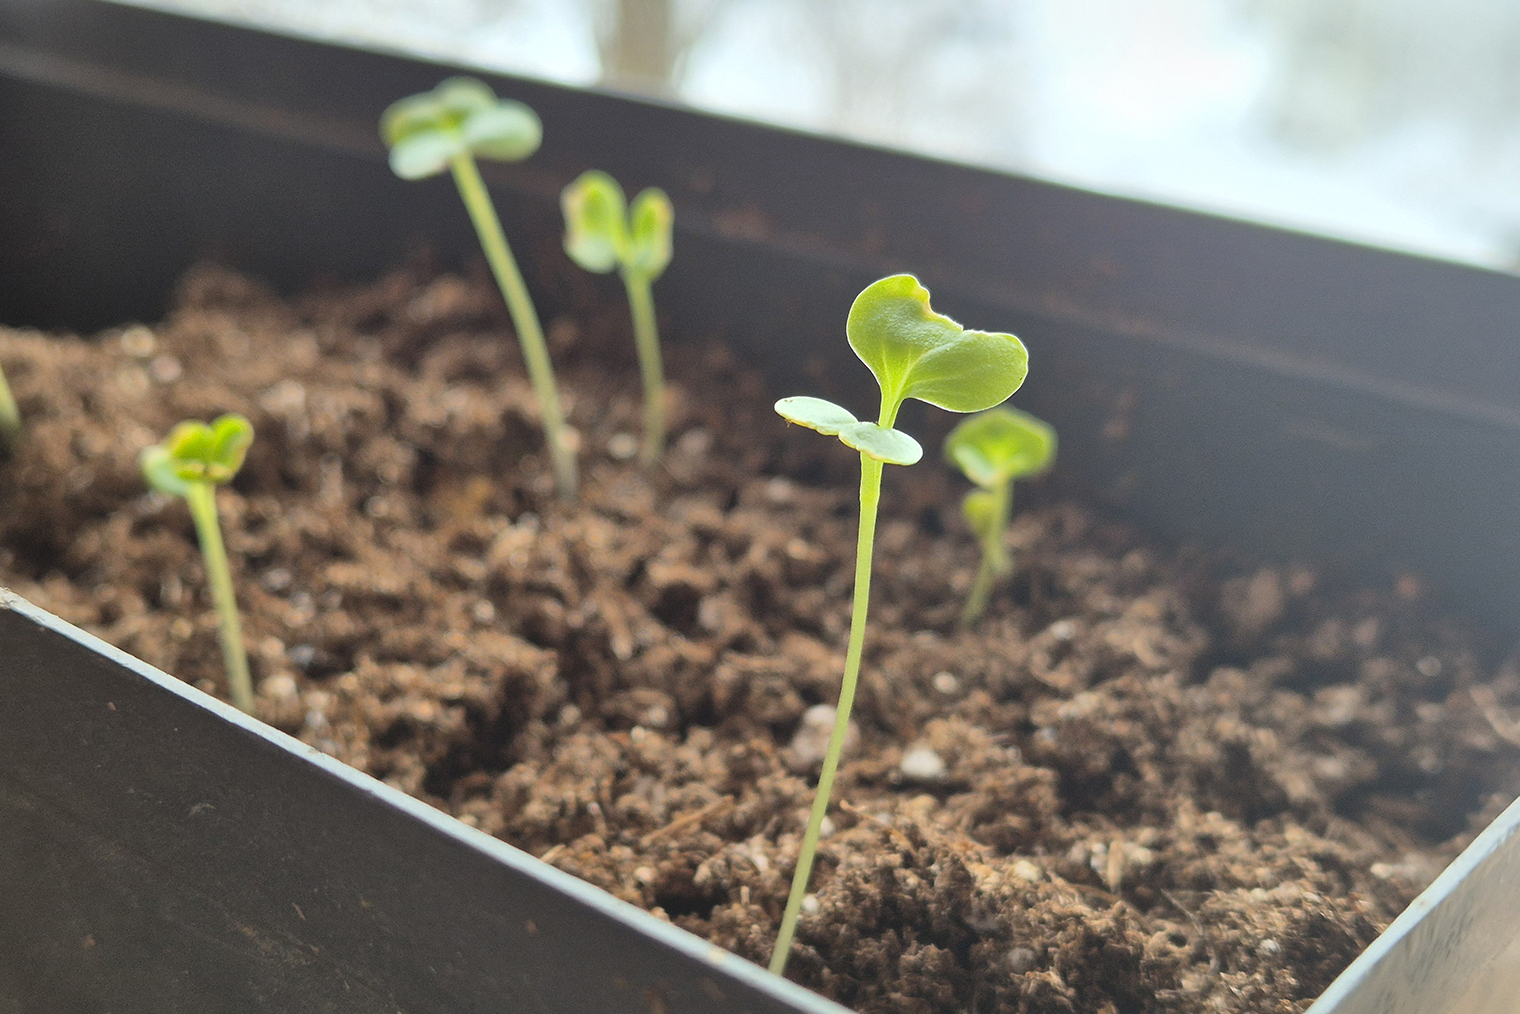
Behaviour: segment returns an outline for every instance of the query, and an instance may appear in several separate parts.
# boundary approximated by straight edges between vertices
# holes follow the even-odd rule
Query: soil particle
[[[625,307],[595,302],[550,327],[567,413],[580,441],[585,493],[576,506],[554,500],[533,403],[495,293],[477,280],[408,273],[287,303],[233,272],[204,268],[188,276],[166,321],[111,330],[88,340],[0,329],[0,358],[29,424],[25,443],[0,468],[0,584],[209,691],[223,692],[214,616],[184,507],[143,488],[135,456],[179,419],[245,412],[259,432],[244,471],[219,497],[264,720],[561,868],[756,961],[767,959],[795,862],[842,666],[853,568],[855,461],[838,443],[781,425],[762,380],[717,342],[671,344],[670,453],[647,474],[628,459],[641,414]],[[1385,590],[1351,589],[1303,564],[1242,567],[1158,545],[1084,507],[1026,496],[1008,536],[1019,568],[973,633],[954,626],[978,553],[957,514],[961,483],[932,464],[887,476],[866,656],[853,727],[789,975],[867,1013],[1301,1011],[1520,786],[1520,673],[1484,658],[1472,633],[1436,612],[1412,576]]]

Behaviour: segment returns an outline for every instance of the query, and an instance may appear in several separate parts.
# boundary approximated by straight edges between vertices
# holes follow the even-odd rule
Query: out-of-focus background
[[[1507,270],[1520,270],[1520,4],[1509,0],[928,0],[133,0],[151,6],[420,55],[576,85],[596,85],[683,102],[701,109],[860,140],[1082,186]]]

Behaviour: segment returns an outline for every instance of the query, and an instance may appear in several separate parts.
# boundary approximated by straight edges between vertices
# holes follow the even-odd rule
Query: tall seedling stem
[[[450,160],[451,170],[517,331],[530,381],[539,404],[558,491],[567,499],[575,496],[577,485],[577,464],[565,436],[565,426],[552,367],[538,316],[473,157],[466,151]]]
[[[244,644],[230,567],[222,537],[215,500],[215,487],[231,480],[240,468],[253,437],[252,427],[244,417],[225,414],[210,425],[192,421],[177,424],[163,442],[143,450],[140,461],[146,482],[159,491],[185,499],[196,530],[218,618],[221,647],[232,701],[241,711],[253,712],[252,682]]]
[[[665,192],[652,188],[641,191],[628,207],[622,187],[608,174],[593,170],[584,173],[564,189],[561,202],[566,224],[565,251],[584,269],[602,274],[618,269],[628,296],[643,384],[644,402],[644,432],[640,460],[650,466],[660,458],[665,442],[664,376],[651,285],[671,262],[673,211]]]
[[[1009,519],[1011,503],[1011,483],[998,486],[989,492],[985,528],[977,533],[981,544],[982,556],[958,622],[962,628],[973,626],[985,610],[997,580],[1011,571],[1011,564],[1002,538]]]
[[[847,336],[854,351],[872,371],[882,391],[878,422],[860,422],[847,409],[815,397],[782,398],[775,410],[788,420],[838,438],[861,453],[860,517],[851,623],[845,666],[834,723],[769,969],[781,975],[788,959],[846,735],[861,664],[868,611],[873,548],[884,464],[912,465],[922,457],[922,448],[912,437],[894,428],[900,406],[911,397],[954,412],[976,412],[1000,403],[1019,387],[1027,373],[1027,352],[1017,338],[1008,334],[970,331],[930,308],[928,291],[911,275],[893,275],[871,284],[855,300],[846,323]]]
[[[451,78],[431,91],[400,100],[387,109],[381,120],[381,134],[390,148],[390,166],[398,176],[412,181],[450,170],[511,316],[542,418],[546,443],[560,496],[573,499],[577,488],[577,466],[568,439],[552,367],[539,319],[475,161],[475,155],[506,161],[522,160],[538,148],[542,134],[538,118],[525,104],[498,99],[488,86],[472,78]]]
[[[621,272],[629,300],[644,393],[644,428],[640,459],[645,466],[656,463],[663,452],[666,431],[663,369],[650,281],[648,277],[625,270]]]

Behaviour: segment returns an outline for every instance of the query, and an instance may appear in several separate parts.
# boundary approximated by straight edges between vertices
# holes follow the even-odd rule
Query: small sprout
[[[19,409],[2,369],[0,369],[0,447],[14,444],[20,437],[22,425]]]
[[[546,440],[560,495],[571,499],[576,493],[577,473],[540,321],[476,164],[475,156],[504,161],[519,161],[538,149],[542,135],[540,119],[523,103],[498,98],[485,83],[471,78],[457,77],[444,81],[431,91],[401,99],[387,108],[380,121],[381,136],[389,147],[391,168],[401,178],[415,181],[450,169],[511,315],[543,419]]]
[[[252,686],[228,560],[221,535],[215,501],[215,486],[229,482],[241,467],[254,435],[252,425],[243,416],[228,414],[208,425],[194,420],[178,423],[161,443],[143,450],[139,460],[145,479],[157,491],[185,498],[195,526],[220,623],[220,640],[233,703],[242,711],[251,713],[253,706]]]
[[[1040,473],[1050,466],[1056,451],[1056,435],[1053,427],[1032,415],[1006,407],[999,407],[960,422],[948,436],[944,446],[945,456],[980,488],[969,492],[963,502],[963,513],[982,546],[982,560],[960,618],[961,627],[970,627],[978,620],[985,609],[995,582],[1011,573],[1012,567],[1004,541],[1011,505],[1013,480]]]
[[[638,193],[629,209],[621,186],[608,174],[593,170],[585,172],[563,190],[561,201],[566,223],[565,250],[582,268],[599,274],[619,270],[629,299],[644,389],[644,438],[640,459],[647,466],[659,460],[665,441],[663,374],[651,286],[671,261],[673,210],[665,192],[651,187]]]
[[[978,412],[999,404],[1017,390],[1027,375],[1027,351],[1014,335],[969,330],[930,309],[929,293],[912,275],[884,277],[859,293],[849,313],[845,330],[851,347],[874,374],[882,391],[878,421],[861,423],[848,409],[810,396],[781,399],[775,410],[789,421],[835,436],[861,453],[860,517],[851,625],[845,667],[834,724],[769,969],[779,975],[785,969],[847,729],[860,667],[868,608],[872,555],[883,467],[886,463],[909,465],[923,457],[919,443],[893,426],[904,400],[914,398],[954,412]]]

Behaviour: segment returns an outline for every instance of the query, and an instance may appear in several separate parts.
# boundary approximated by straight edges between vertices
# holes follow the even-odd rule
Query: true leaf
[[[912,275],[903,274],[886,277],[868,286],[854,301],[845,326],[851,346],[876,377],[889,404],[894,408],[907,398],[915,398],[951,411],[975,412],[997,405],[1019,388],[1028,372],[1027,350],[1014,335],[967,330],[953,320],[930,309],[929,293]]]

